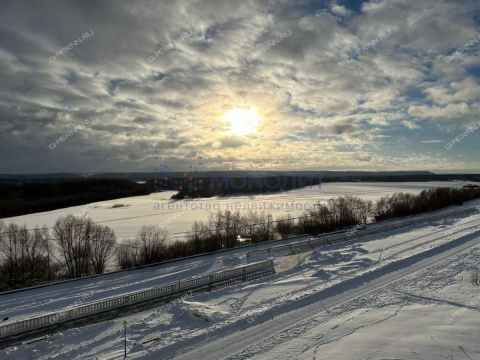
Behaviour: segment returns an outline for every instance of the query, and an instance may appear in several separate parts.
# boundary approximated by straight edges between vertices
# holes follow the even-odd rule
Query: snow
[[[214,306],[197,302],[185,301],[184,299],[183,304],[183,311],[201,319],[208,322],[217,321],[221,319],[227,315],[227,312],[220,310],[218,310],[216,306]]]
[[[50,228],[58,217],[68,214],[91,217],[95,222],[100,222],[112,228],[117,236],[119,242],[134,238],[143,225],[152,224],[164,227],[168,230],[172,239],[185,239],[184,231],[189,231],[195,221],[207,221],[212,212],[229,209],[233,211],[238,210],[246,214],[249,210],[258,211],[263,205],[266,213],[270,213],[275,217],[288,214],[294,217],[298,216],[318,202],[324,202],[333,197],[351,195],[374,201],[383,196],[399,192],[418,193],[423,190],[439,187],[461,187],[468,183],[463,181],[447,182],[420,182],[384,183],[380,182],[364,183],[325,183],[320,186],[315,186],[279,193],[251,196],[217,197],[205,199],[188,199],[176,201],[169,200],[175,192],[171,191],[156,193],[144,196],[131,197],[99,202],[79,206],[2,219],[6,222],[15,222],[19,224],[26,224],[28,228],[45,225]],[[115,207],[116,204],[123,204],[123,207]]]
[[[317,318],[314,326],[291,340],[254,356],[255,359],[406,359],[480,359],[480,344],[478,340],[478,326],[480,319],[480,288],[472,285],[469,281],[469,271],[464,271],[480,263],[480,249],[478,245],[425,270],[413,274],[365,297],[365,302],[355,301],[330,310],[330,314],[323,314]],[[457,314],[452,320],[452,314]]]
[[[322,325],[309,330],[308,333],[285,344],[279,344],[269,351],[254,357],[256,359],[326,359],[333,360],[356,359],[478,359],[480,347],[478,345],[478,322],[480,318],[478,312],[456,327],[449,327],[442,322],[442,316],[452,309],[448,306],[434,304],[422,305],[407,305],[400,302],[394,305],[381,304],[355,312],[349,311],[338,316],[331,320],[326,320]]]
[[[8,323],[19,319],[61,310],[76,304],[83,304],[117,296],[136,291],[145,290],[190,277],[248,263],[245,256],[248,251],[265,248],[272,245],[260,244],[254,247],[242,248],[192,259],[183,260],[160,266],[148,267],[131,271],[107,274],[98,277],[88,278],[69,283],[58,284],[54,286],[30,290],[17,294],[0,295],[0,318],[8,316]],[[403,229],[389,232],[387,236],[381,234],[338,244],[324,249],[317,249],[305,264],[305,268],[322,266],[322,271],[329,271],[323,277],[330,276],[339,272],[344,276],[358,268],[371,264],[379,259],[381,253],[383,264],[400,257],[406,256],[442,243],[454,237],[458,233],[468,232],[472,226],[479,223],[479,216],[461,216],[438,222],[435,226],[424,224],[410,227],[408,232]],[[292,267],[292,263],[287,264],[282,260],[283,264],[277,264],[277,271]],[[302,238],[275,242],[274,245],[286,244],[302,240]],[[441,235],[446,229],[450,229],[452,234],[448,239]],[[255,257],[252,261],[263,260]],[[276,258],[276,262],[283,258]]]
[[[277,274],[269,277],[204,294],[184,297],[164,306],[110,321],[65,331],[50,338],[45,342],[4,350],[1,354],[2,359],[122,359],[123,320],[128,320],[128,358],[137,359],[182,358],[192,359],[396,359],[479,358],[480,347],[478,335],[480,289],[468,281],[472,269],[480,263],[480,213],[475,213],[429,224],[421,224],[383,234],[369,236],[299,254],[274,258]],[[203,273],[246,262],[245,255],[248,248],[146,269],[108,275],[0,297],[0,312],[20,317],[66,307],[85,293],[95,299],[159,285],[166,281]]]

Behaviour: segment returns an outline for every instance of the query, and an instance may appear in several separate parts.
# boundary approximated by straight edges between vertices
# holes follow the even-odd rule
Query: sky
[[[89,0],[76,1],[0,0],[0,173],[104,172],[226,170],[424,170],[440,172],[479,172],[480,106],[480,2],[476,0],[449,1],[439,0],[306,1],[266,0],[262,1],[214,0],[157,1]]]

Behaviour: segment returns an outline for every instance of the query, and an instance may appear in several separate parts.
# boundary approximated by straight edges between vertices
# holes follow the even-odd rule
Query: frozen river
[[[175,192],[170,191],[153,194],[92,203],[85,205],[2,219],[6,222],[15,222],[19,224],[26,224],[28,228],[45,225],[50,228],[59,216],[71,214],[91,217],[95,221],[111,227],[115,232],[119,242],[135,237],[142,226],[152,224],[164,227],[168,230],[172,238],[183,239],[195,221],[208,220],[209,215],[219,210],[238,210],[242,212],[253,211],[271,213],[274,218],[288,214],[294,217],[300,216],[305,210],[311,208],[319,202],[324,202],[333,197],[351,195],[374,201],[383,196],[399,192],[418,193],[423,190],[439,187],[462,187],[467,182],[418,182],[384,183],[380,182],[364,183],[326,183],[321,185],[273,194],[249,196],[235,196],[192,199],[173,201],[169,199]]]

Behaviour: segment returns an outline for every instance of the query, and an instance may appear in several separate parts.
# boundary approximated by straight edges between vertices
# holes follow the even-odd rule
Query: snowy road
[[[246,264],[245,254],[253,248],[239,248],[226,252],[222,252],[196,258],[182,260],[165,264],[128,271],[108,274],[76,281],[63,283],[47,287],[28,290],[18,293],[0,294],[0,316],[8,316],[10,321],[49,312],[62,310],[76,302],[92,302],[136,291],[145,290],[161,286],[165,284],[231,267]],[[286,244],[307,238],[296,238],[296,239],[281,241],[275,244]],[[268,244],[259,244],[256,248],[268,247]]]
[[[262,323],[231,334],[215,340],[210,339],[208,343],[195,347],[185,353],[175,356],[175,359],[240,359],[249,358],[261,350],[266,350],[284,342],[294,333],[296,337],[301,330],[307,328],[309,324],[329,309],[362,297],[375,290],[382,288],[411,274],[431,266],[448,258],[456,255],[480,243],[480,236],[474,234],[453,241],[413,257],[406,259],[400,263],[396,263],[389,269],[383,268],[368,273],[354,281],[346,281],[337,288],[322,292],[295,304],[297,309],[278,315]],[[339,294],[329,297],[333,293],[342,289],[346,290]]]

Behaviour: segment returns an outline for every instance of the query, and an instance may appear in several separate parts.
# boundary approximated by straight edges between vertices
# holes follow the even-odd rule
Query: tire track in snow
[[[337,289],[327,290],[296,302],[296,306],[277,310],[284,310],[278,316],[252,327],[248,327],[243,330],[231,333],[216,341],[196,348],[183,354],[179,354],[174,358],[183,359],[196,359],[208,357],[210,359],[224,359],[230,356],[241,353],[253,345],[275,336],[286,329],[294,328],[309,320],[313,314],[317,314],[323,311],[319,306],[318,299],[324,299],[331,306],[338,306],[366,295],[376,290],[384,287],[407,276],[426,268],[462,252],[479,243],[480,237],[475,233],[467,235],[438,247],[388,265],[388,269],[383,268],[364,275],[362,279],[354,279],[339,285]],[[361,280],[368,283],[360,284]]]

